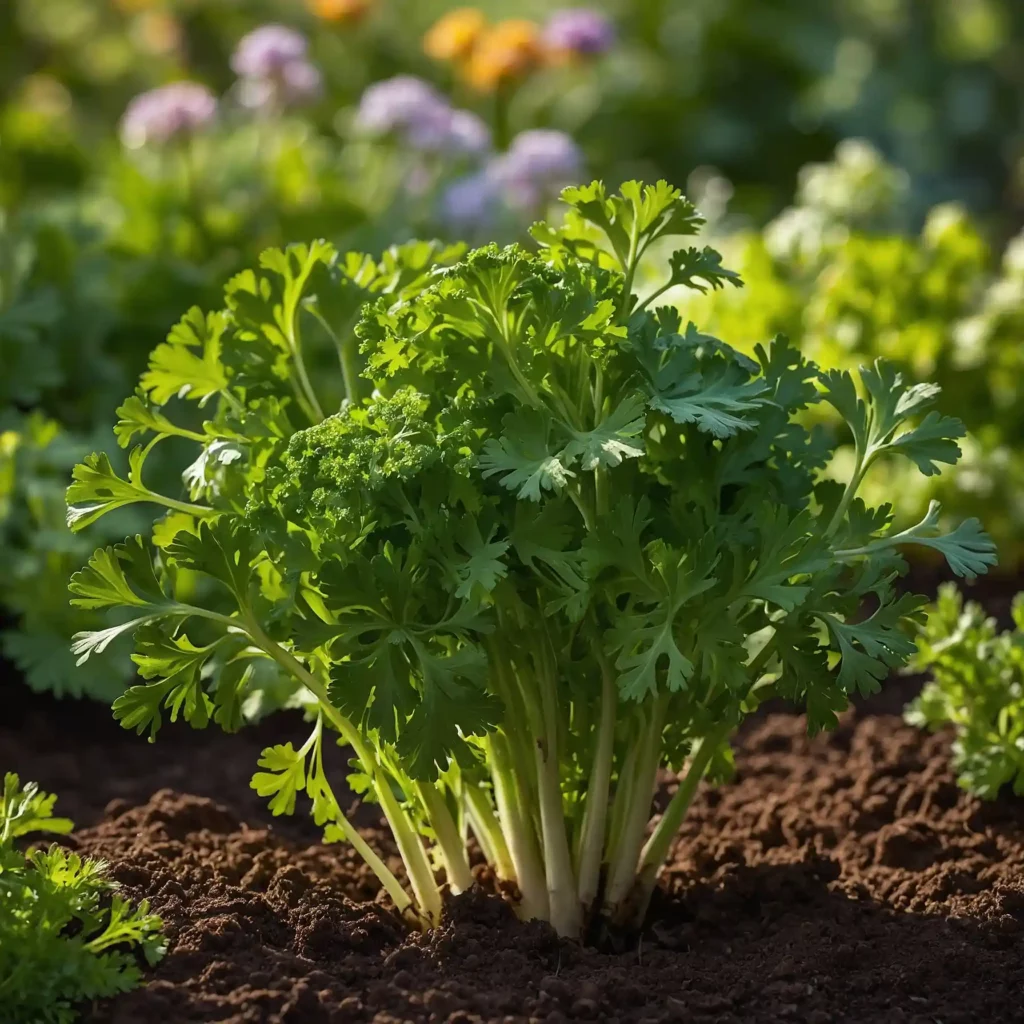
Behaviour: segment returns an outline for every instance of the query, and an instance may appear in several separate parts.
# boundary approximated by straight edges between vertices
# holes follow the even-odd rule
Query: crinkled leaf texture
[[[41,792],[33,782],[22,787],[18,775],[7,773],[0,805],[0,988],[3,997],[0,1020],[46,1024],[69,1024],[78,1018],[78,1004],[118,994],[137,986],[141,977],[137,953],[152,965],[164,954],[159,918],[149,913],[145,901],[135,909],[117,893],[102,862],[86,858],[54,844],[45,850],[15,846],[14,839],[39,833],[64,834],[73,828],[70,821],[52,816],[56,797]]]
[[[919,637],[912,668],[929,676],[921,694],[907,707],[906,718],[911,724],[932,729],[954,728],[953,761],[962,787],[985,799],[994,799],[1007,786],[1018,795],[1024,794],[1024,597],[1018,596],[1013,605],[1014,629],[1000,632],[996,622],[976,602],[966,601],[952,583],[944,585]]]

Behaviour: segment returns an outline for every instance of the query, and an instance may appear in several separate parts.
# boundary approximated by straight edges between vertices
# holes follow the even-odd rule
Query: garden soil
[[[69,842],[83,852],[108,858],[114,876],[133,899],[147,897],[166,922],[169,953],[137,991],[85,1010],[91,1024],[214,1022],[284,1024],[538,1022],[741,1024],[753,1022],[964,1024],[1024,1021],[1024,802],[1010,798],[984,805],[958,790],[948,764],[948,737],[925,737],[876,709],[849,714],[835,734],[808,740],[802,718],[773,714],[751,724],[738,740],[736,781],[700,794],[679,838],[646,931],[615,949],[586,948],[558,939],[545,924],[520,924],[502,901],[480,889],[449,900],[443,925],[428,936],[410,933],[378,896],[375,881],[344,846],[322,847],[306,818],[272,819],[247,784],[261,744],[299,738],[300,723],[286,715],[234,738],[167,727],[155,746],[117,729],[102,708],[34,696],[12,687],[0,731],[0,763],[60,793],[59,809],[81,825]],[[393,857],[369,807],[361,809],[364,834]]]

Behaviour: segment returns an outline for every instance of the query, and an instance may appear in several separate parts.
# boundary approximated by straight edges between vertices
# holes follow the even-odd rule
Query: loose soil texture
[[[802,719],[777,714],[752,724],[739,740],[735,782],[700,794],[680,836],[643,938],[618,951],[600,951],[561,941],[542,923],[520,924],[503,902],[480,891],[449,900],[444,924],[430,936],[411,934],[376,897],[377,883],[344,846],[323,847],[307,819],[272,820],[247,785],[260,745],[299,735],[289,716],[236,738],[168,729],[153,747],[113,726],[102,708],[55,702],[9,689],[11,715],[0,727],[0,764],[59,792],[58,809],[84,826],[69,840],[83,852],[106,857],[127,895],[148,899],[165,920],[170,952],[138,991],[86,1010],[91,1024],[215,1022],[283,1024],[541,1022],[744,1024],[755,1022],[962,1024],[1024,1021],[1024,801],[982,804],[958,790],[948,764],[948,738],[922,736],[891,715],[852,713],[832,736],[807,739]],[[372,822],[364,833],[386,850],[389,846]]]

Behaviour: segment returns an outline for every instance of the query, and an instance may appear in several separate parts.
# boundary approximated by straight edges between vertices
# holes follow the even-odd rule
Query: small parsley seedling
[[[159,918],[149,913],[147,902],[134,909],[107,877],[104,862],[83,857],[54,844],[48,850],[24,849],[14,841],[36,833],[66,834],[73,828],[70,820],[52,816],[56,797],[41,792],[33,782],[22,787],[18,775],[7,773],[0,803],[0,1023],[69,1024],[78,1019],[77,1004],[126,992],[137,985],[141,976],[133,952],[136,948],[152,965],[164,954]]]
[[[906,718],[913,725],[936,730],[950,726],[954,729],[953,762],[961,787],[985,799],[994,799],[1006,785],[1018,795],[1024,795],[1024,595],[1017,596],[1012,609],[1014,629],[1000,632],[996,622],[976,602],[966,602],[953,584],[943,586],[922,630],[909,668],[930,676],[919,696],[907,707]]]

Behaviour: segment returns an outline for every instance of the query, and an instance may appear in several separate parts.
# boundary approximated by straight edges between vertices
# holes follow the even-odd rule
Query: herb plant
[[[976,602],[966,602],[953,584],[943,586],[922,630],[910,668],[930,676],[920,695],[907,707],[906,718],[910,724],[935,730],[952,726],[954,731],[953,762],[961,787],[985,799],[993,799],[1009,784],[1017,795],[1024,795],[1024,595],[1018,595],[1012,606],[1014,629],[1000,632],[996,621]]]
[[[70,585],[78,606],[130,608],[131,620],[75,639],[82,661],[131,630],[141,682],[113,704],[125,727],[156,734],[164,716],[237,729],[268,662],[295,687],[283,700],[306,707],[312,727],[306,740],[265,749],[252,784],[276,813],[292,813],[303,791],[327,839],[355,843],[398,907],[428,926],[441,912],[437,869],[455,893],[472,885],[466,839],[470,830],[499,877],[518,885],[522,915],[548,919],[562,935],[581,936],[591,924],[636,925],[700,780],[729,771],[729,737],[745,714],[770,695],[806,706],[812,730],[831,726],[853,693],[870,693],[911,654],[921,600],[894,589],[905,545],[921,544],[945,555],[955,573],[971,578],[994,562],[993,547],[975,519],[941,534],[936,507],[910,529],[894,531],[891,507],[868,508],[856,492],[876,463],[905,458],[927,476],[956,461],[964,426],[932,409],[937,388],[910,384],[885,363],[853,373],[820,371],[781,337],[749,358],[633,293],[636,266],[655,243],[696,234],[702,220],[675,188],[629,183],[612,196],[598,183],[562,194],[570,209],[562,226],[536,225],[537,251],[489,246],[432,266],[426,249],[406,250],[390,280],[373,263],[318,242],[264,254],[260,268],[232,280],[221,313],[191,312],[155,352],[138,392],[121,407],[116,433],[130,453],[127,476],[99,455],[78,466],[69,494],[69,522],[79,530],[116,508],[146,502],[160,511],[152,546],[137,537],[98,551]],[[352,788],[380,804],[405,863],[407,880],[394,875],[345,818],[328,754],[334,740],[354,751]],[[357,317],[364,371],[358,377],[339,367],[350,389],[336,412],[321,397],[329,378],[306,371],[307,355],[332,339],[346,352],[355,278],[375,295]],[[853,474],[845,486],[824,475],[838,439],[801,425],[801,413],[819,401],[832,404],[848,425],[857,449]],[[711,248],[680,247],[665,269],[669,283],[703,290],[737,283]],[[181,497],[151,491],[143,474],[155,446],[180,442],[194,450]],[[677,791],[650,831],[655,780],[663,766],[683,773]]]
[[[77,1020],[76,1003],[115,995],[133,988],[141,977],[132,951],[136,948],[153,965],[163,954],[159,917],[149,914],[145,901],[137,909],[116,892],[116,886],[107,877],[104,862],[86,858],[54,844],[47,850],[23,849],[14,842],[34,833],[67,834],[73,823],[52,814],[57,797],[40,792],[33,782],[22,787],[17,774],[7,773],[0,802],[0,968],[0,1021],[21,1024],[63,1024]]]

